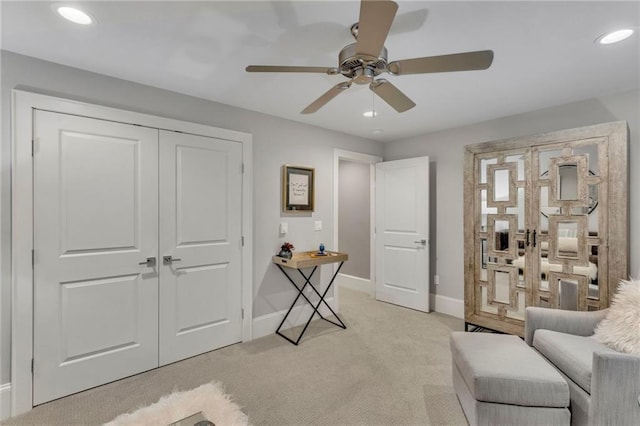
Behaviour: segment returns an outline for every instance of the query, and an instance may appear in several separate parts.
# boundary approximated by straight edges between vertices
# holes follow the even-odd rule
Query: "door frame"
[[[370,174],[369,172],[370,181],[369,185],[370,195],[370,288],[369,294],[375,298],[375,267],[376,263],[375,250],[375,164],[384,160],[379,156],[350,151],[334,148],[333,187],[333,221],[334,225],[333,230],[333,238],[335,250],[339,252],[339,163],[341,160],[365,164],[369,164]],[[334,304],[337,309],[338,305],[338,292],[334,292]]]
[[[108,107],[21,90],[13,89],[11,102],[12,156],[12,249],[11,287],[12,291],[11,356],[11,417],[31,410],[33,406],[32,392],[33,326],[33,164],[32,150],[33,144],[33,110],[36,109],[144,126],[163,130],[183,132],[241,143],[243,167],[242,192],[242,236],[244,241],[241,254],[242,284],[242,341],[252,340],[253,268],[253,236],[252,219],[253,213],[252,138],[251,134],[168,118]]]

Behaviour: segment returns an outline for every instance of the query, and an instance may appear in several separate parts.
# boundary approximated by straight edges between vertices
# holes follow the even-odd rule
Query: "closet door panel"
[[[147,257],[157,257],[157,144],[158,132],[154,129],[50,112],[36,111],[34,116],[34,350],[33,400],[35,405],[82,390],[157,367],[158,276],[155,262],[145,263]]]
[[[163,259],[160,269],[160,360],[162,365],[241,341],[241,197],[242,183],[241,144],[207,137],[160,131],[160,252]]]

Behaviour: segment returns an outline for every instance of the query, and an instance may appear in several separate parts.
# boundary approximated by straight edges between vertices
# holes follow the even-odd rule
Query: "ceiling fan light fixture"
[[[338,54],[338,67],[333,68],[325,67],[266,65],[251,65],[245,68],[247,72],[284,72],[317,73],[333,75],[340,74],[350,80],[333,87],[300,112],[304,115],[316,112],[343,91],[352,85],[368,85],[374,100],[376,95],[397,112],[402,113],[417,105],[397,87],[386,79],[378,78],[382,73],[397,75],[436,73],[462,71],[485,70],[491,66],[495,53],[491,50],[475,51],[400,60],[389,63],[387,59],[387,50],[384,44],[396,15],[398,4],[392,0],[361,0],[359,19],[357,23],[351,26],[351,33],[357,41],[343,47]],[[371,110],[363,113],[364,117],[371,118],[376,117],[375,106]]]
[[[58,14],[64,18],[74,23],[82,25],[89,25],[94,23],[95,19],[93,18],[87,13],[75,7],[68,6],[64,5],[56,5],[55,9]]]
[[[616,43],[624,40],[630,37],[634,33],[634,29],[627,28],[626,29],[622,29],[606,33],[597,38],[596,41],[598,44],[602,44],[606,45]]]

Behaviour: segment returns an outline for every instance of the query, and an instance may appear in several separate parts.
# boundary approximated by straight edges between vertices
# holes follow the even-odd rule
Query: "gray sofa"
[[[534,348],[560,372],[569,385],[571,418],[571,425],[640,425],[640,357],[618,352],[590,337],[598,323],[605,317],[606,311],[581,312],[533,307],[527,307],[525,315],[525,342]]]

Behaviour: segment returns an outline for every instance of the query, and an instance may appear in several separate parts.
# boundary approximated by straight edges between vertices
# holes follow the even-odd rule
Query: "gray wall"
[[[431,162],[431,202],[430,206],[431,258],[432,275],[440,275],[440,285],[436,288],[431,287],[431,292],[457,299],[464,299],[463,260],[463,147],[469,144],[535,134],[613,121],[626,120],[630,128],[629,177],[630,231],[630,272],[633,276],[640,268],[640,195],[638,191],[640,155],[640,91],[635,90],[627,92],[511,116],[386,144],[384,148],[384,161],[428,155]]]
[[[338,246],[340,251],[348,253],[349,259],[341,269],[341,273],[366,279],[370,279],[370,165],[356,162],[339,160],[338,235]]]
[[[1,57],[0,232],[0,383],[9,382],[11,249],[10,160],[10,90],[18,86],[40,92],[115,107],[251,133],[254,139],[254,309],[253,316],[257,317],[286,308],[295,294],[269,260],[283,241],[292,241],[298,250],[314,250],[321,241],[329,248],[333,245],[332,201],[333,147],[380,156],[383,152],[383,146],[379,143],[192,97],[71,68],[3,51]],[[639,92],[637,91],[555,107],[422,136],[384,145],[384,158],[390,160],[428,155],[431,160],[431,270],[440,276],[440,286],[431,292],[458,299],[463,299],[462,176],[463,146],[467,144],[551,131],[610,121],[628,120],[631,133],[630,164],[631,272],[640,271],[640,195],[638,191],[640,152],[639,124],[640,119]],[[285,215],[280,212],[280,168],[283,163],[313,166],[316,170],[316,212],[302,216]],[[282,239],[278,233],[278,224],[283,221],[289,222],[289,233]],[[313,220],[323,220],[323,231],[313,232]]]
[[[270,259],[285,239],[294,243],[297,250],[312,250],[323,242],[329,247],[333,246],[333,148],[381,156],[382,148],[380,143],[209,101],[55,64],[8,52],[2,50],[1,63],[1,84],[0,209],[1,229],[0,252],[0,359],[0,383],[10,382],[10,356],[11,247],[10,162],[11,150],[10,127],[10,103],[11,89],[18,87],[48,94],[114,107],[245,132],[253,134],[254,244],[254,317],[286,309],[295,295],[290,283],[286,282]],[[286,164],[314,166],[316,173],[316,210],[313,214],[299,215],[282,218],[280,199],[280,181],[281,165]],[[289,232],[285,238],[279,238],[278,227],[281,220],[289,223]],[[313,232],[314,220],[323,220],[323,231]]]

